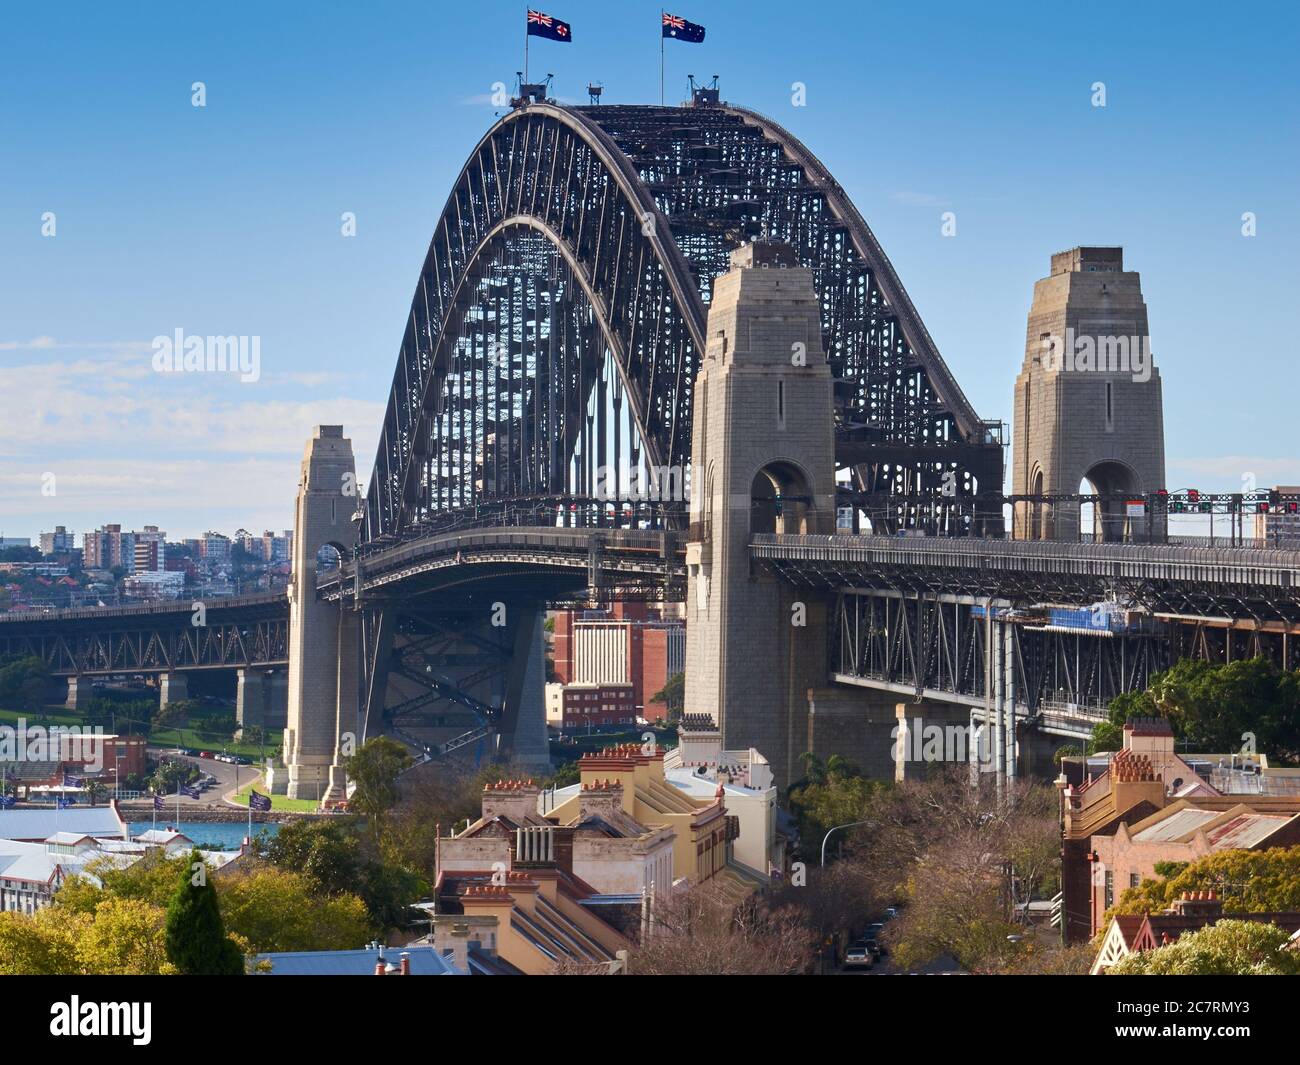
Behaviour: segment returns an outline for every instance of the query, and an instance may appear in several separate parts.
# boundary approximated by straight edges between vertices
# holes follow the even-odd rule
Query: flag
[[[165,799],[160,795],[153,795],[153,807],[156,812],[166,812],[166,808]]]
[[[569,42],[572,38],[570,25],[543,13],[529,9],[527,15],[527,35],[541,37],[562,42]]]
[[[6,809],[14,807],[16,803],[16,797],[9,795],[0,796],[0,809]]]
[[[192,785],[184,785],[181,790],[184,795],[193,799],[200,799],[202,795],[201,789]]]
[[[62,809],[73,805],[74,801],[72,798],[66,798],[60,795],[56,800],[56,809]]]
[[[249,809],[263,812],[269,812],[272,807],[271,797],[250,790],[249,797]]]
[[[66,787],[78,788],[82,787],[84,783],[83,778],[70,775],[65,771],[63,775],[63,786]]]
[[[705,27],[688,21],[675,15],[664,13],[662,17],[662,37],[671,38],[690,43],[702,43],[705,38]]]

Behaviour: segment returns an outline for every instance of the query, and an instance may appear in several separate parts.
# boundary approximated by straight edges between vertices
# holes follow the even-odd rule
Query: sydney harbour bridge
[[[289,782],[303,796],[337,783],[338,735],[390,733],[435,756],[486,743],[498,757],[545,762],[541,615],[547,608],[627,597],[682,599],[714,532],[700,507],[694,419],[697,377],[710,346],[715,286],[746,246],[780,249],[750,265],[808,272],[816,301],[807,347],[829,371],[831,520],[806,486],[771,471],[740,505],[749,516],[743,579],[780,585],[782,601],[813,602],[816,620],[789,647],[804,663],[787,677],[785,749],[767,752],[782,781],[802,750],[876,743],[900,700],[997,725],[1005,773],[1037,737],[1085,737],[1114,694],[1135,688],[1183,654],[1221,661],[1257,652],[1294,667],[1293,635],[1300,634],[1300,552],[1243,546],[1193,547],[1158,536],[1169,501],[1163,483],[1124,484],[1122,496],[1143,501],[1147,535],[1115,535],[1098,523],[1097,542],[1009,539],[1007,506],[1080,507],[1080,496],[1005,496],[1002,423],[979,418],[940,354],[883,249],[838,182],[807,147],[775,122],[699,88],[685,106],[561,106],[530,85],[475,146],[456,179],[424,259],[405,321],[373,468],[357,494],[337,427],[323,427],[305,462],[291,595],[212,600],[197,632],[191,603],[0,616],[0,654],[37,653],[75,686],[99,674],[239,669],[250,685],[268,671],[289,669],[287,761],[317,766]],[[1043,604],[1087,606],[1104,600],[1141,615],[1132,625],[1071,626]],[[731,618],[734,641],[786,619]],[[753,744],[739,713],[723,738],[731,748]],[[316,570],[317,547],[334,546],[337,564]],[[810,704],[836,729],[817,733]],[[328,640],[293,630],[325,624]],[[331,683],[313,684],[326,660]]]

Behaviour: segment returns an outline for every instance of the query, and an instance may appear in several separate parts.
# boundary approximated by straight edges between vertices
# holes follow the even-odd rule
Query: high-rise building
[[[129,571],[134,565],[134,554],[135,534],[131,532],[123,532],[120,524],[107,524],[94,531],[85,533],[83,538],[84,558],[84,566],[89,569],[111,569],[115,567],[121,567]]]
[[[75,534],[67,531],[64,525],[59,525],[51,532],[41,532],[39,538],[40,549],[42,554],[46,556],[70,552],[75,549]]]
[[[272,563],[286,561],[290,558],[292,550],[292,530],[287,530],[278,535],[267,529],[262,535],[260,549],[262,559],[266,562]]]

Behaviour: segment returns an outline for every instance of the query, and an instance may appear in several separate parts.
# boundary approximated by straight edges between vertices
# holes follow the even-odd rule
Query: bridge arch
[[[961,495],[997,486],[1001,456],[948,371],[878,243],[839,186],[810,151],[773,122],[740,108],[567,107],[544,102],[514,109],[486,132],[462,168],[431,240],[407,319],[366,502],[363,541],[403,538],[413,526],[461,521],[500,522],[499,506],[527,501],[547,514],[550,501],[594,495],[594,465],[689,467],[691,399],[712,283],[734,246],[759,236],[785,241],[813,271],[823,306],[824,343],[837,376],[837,453],[861,490],[938,494],[949,471],[957,471]],[[662,507],[653,521],[685,521],[684,512]]]

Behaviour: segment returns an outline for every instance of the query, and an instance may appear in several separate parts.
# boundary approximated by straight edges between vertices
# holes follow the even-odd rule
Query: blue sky
[[[0,535],[32,536],[59,523],[81,531],[111,521],[160,524],[172,536],[289,525],[301,445],[315,422],[344,422],[367,477],[407,307],[428,242],[456,172],[493,118],[490,91],[522,66],[523,4],[277,2],[211,5],[67,3],[6,10],[0,97]],[[876,232],[949,364],[982,416],[1009,419],[1033,282],[1046,273],[1051,252],[1082,243],[1124,244],[1128,267],[1141,271],[1157,362],[1164,378],[1169,486],[1235,490],[1249,472],[1263,485],[1300,481],[1294,312],[1297,300],[1300,15],[1293,4],[1109,3],[690,3],[671,10],[709,28],[705,45],[668,44],[668,99],[683,96],[686,74],[720,75],[724,97],[774,116],[823,158]],[[574,24],[574,44],[532,43],[532,74],[553,72],[558,97],[581,102],[588,79],[604,81],[607,102],[657,102],[660,4],[558,1],[545,10]],[[199,374],[155,375],[149,365],[151,339],[182,327],[188,334],[260,335],[262,378],[253,385]],[[942,212],[956,212],[957,236],[940,236]],[[206,83],[207,107],[191,107],[192,82]],[[1090,106],[1093,82],[1106,83],[1107,107]],[[356,214],[357,236],[340,236],[342,212]],[[1256,213],[1258,236],[1240,235],[1244,211]],[[791,106],[793,82],[806,84],[806,107]],[[56,236],[42,236],[43,213],[55,213]],[[41,494],[44,473],[55,474],[55,495]]]

